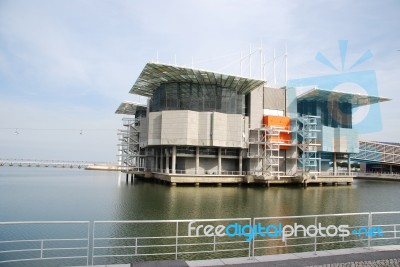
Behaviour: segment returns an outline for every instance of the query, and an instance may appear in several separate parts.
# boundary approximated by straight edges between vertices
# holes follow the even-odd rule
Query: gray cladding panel
[[[185,110],[172,110],[174,111],[149,112],[148,135],[148,145],[178,145],[201,146],[239,147],[246,147],[245,139],[247,138],[248,132],[246,125],[248,124],[248,118],[238,114],[227,114],[215,112],[200,112]]]
[[[280,89],[264,87],[264,109],[279,110],[285,110],[285,91],[284,89]]]

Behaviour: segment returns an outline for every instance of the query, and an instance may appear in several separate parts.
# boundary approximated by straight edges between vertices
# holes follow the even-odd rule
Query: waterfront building
[[[120,163],[124,172],[144,177],[150,177],[174,183],[227,183],[256,182],[269,184],[298,182],[305,183],[346,182],[351,184],[352,178],[350,163],[346,169],[338,169],[338,162],[350,162],[351,155],[359,152],[358,134],[352,123],[352,112],[354,108],[389,100],[382,97],[330,91],[319,88],[313,88],[300,95],[296,94],[296,88],[271,88],[266,81],[256,79],[158,63],[147,63],[129,93],[147,97],[147,104],[122,102],[115,113],[128,115],[123,121],[125,129],[120,130]]]

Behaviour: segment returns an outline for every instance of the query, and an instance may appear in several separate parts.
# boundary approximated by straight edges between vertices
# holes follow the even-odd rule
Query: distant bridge
[[[51,160],[47,160],[25,159],[0,159],[0,167],[3,166],[27,167],[42,167],[65,168],[85,168],[91,165],[101,165],[108,164],[110,163],[103,162],[99,162],[77,161],[71,161]]]

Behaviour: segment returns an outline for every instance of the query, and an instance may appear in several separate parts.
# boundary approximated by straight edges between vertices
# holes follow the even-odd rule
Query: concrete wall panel
[[[246,140],[248,137],[248,129],[246,126],[249,118],[239,114],[227,114],[215,112],[200,112],[185,110],[172,110],[174,111],[149,112],[148,135],[148,145],[179,145],[202,146],[231,147],[246,147]]]
[[[263,90],[263,86],[260,86],[252,91],[250,94],[250,128],[253,129],[258,128],[261,126],[263,117],[263,101],[264,97]]]
[[[160,145],[161,143],[161,112],[151,112],[149,113],[148,114],[148,144],[151,145]]]

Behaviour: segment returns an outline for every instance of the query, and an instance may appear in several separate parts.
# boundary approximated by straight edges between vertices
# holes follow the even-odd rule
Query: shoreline
[[[120,171],[120,167],[117,165],[89,165],[83,169],[85,170],[89,170],[104,171]]]

